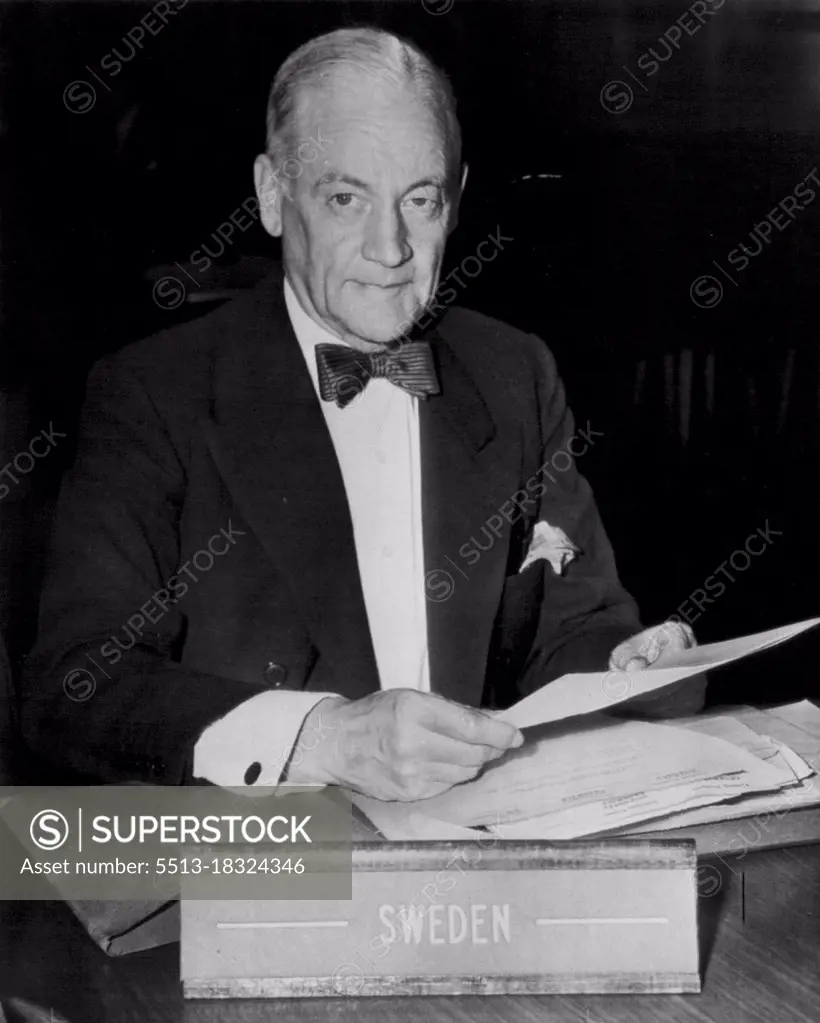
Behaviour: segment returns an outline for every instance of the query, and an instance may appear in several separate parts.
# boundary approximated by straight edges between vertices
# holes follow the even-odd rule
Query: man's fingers
[[[616,647],[610,658],[610,668],[617,670],[641,670],[660,661],[667,650],[672,651],[691,648],[696,643],[693,631],[689,625],[682,622],[667,621],[660,625],[645,630]]]
[[[440,700],[426,708],[419,722],[431,730],[447,737],[474,745],[492,747],[500,751],[520,746],[524,741],[523,736],[518,728],[474,709],[444,700]]]
[[[448,790],[455,785],[466,783],[474,778],[480,770],[480,766],[462,767],[447,763],[432,763],[425,766],[422,777],[415,779],[407,791],[407,798],[415,798],[424,799]]]
[[[470,743],[428,730],[417,746],[417,759],[432,763],[440,763],[469,768],[479,768],[485,763],[502,755],[505,751],[492,746]]]
[[[645,669],[649,663],[646,658],[640,656],[638,657],[634,657],[628,661],[623,670],[628,671],[640,671]]]
[[[648,667],[650,660],[646,641],[639,642],[639,637],[634,637],[633,639],[622,644],[613,651],[609,664],[610,670],[627,671],[639,671]]]
[[[654,638],[658,646],[662,649],[669,647],[675,649],[685,649],[695,645],[693,629],[688,624],[681,622],[665,622],[655,630]]]
[[[472,779],[477,775],[482,765],[466,766],[461,766],[448,763],[435,763],[429,765],[429,776],[432,780],[446,782],[451,785],[462,783]]]

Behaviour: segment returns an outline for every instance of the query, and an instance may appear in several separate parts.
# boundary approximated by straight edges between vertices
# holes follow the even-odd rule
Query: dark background
[[[0,502],[0,626],[16,663],[31,643],[45,536],[60,475],[71,460],[84,378],[94,359],[175,322],[203,314],[228,292],[252,284],[278,252],[257,223],[235,240],[206,275],[189,262],[204,243],[217,252],[212,234],[252,193],[252,159],[263,146],[266,96],[275,68],[288,52],[314,34],[347,24],[374,23],[410,36],[447,70],[455,85],[471,171],[459,228],[448,253],[453,266],[498,228],[514,241],[459,295],[459,302],[539,333],[556,353],[578,419],[604,434],[579,466],[592,482],[626,582],[650,623],[666,617],[765,523],[781,534],[693,624],[702,642],[820,615],[818,433],[820,370],[815,326],[820,265],[820,195],[730,283],[716,269],[750,232],[819,163],[820,17],[806,4],[729,0],[670,53],[660,38],[686,10],[686,5],[593,2],[557,3],[428,0],[388,3],[206,2],[191,0],[134,54],[124,38],[151,4],[40,2],[0,4],[0,263],[0,422],[3,466],[49,423],[69,436]],[[775,700],[820,693],[820,642],[812,635],[713,677],[712,699]],[[153,302],[152,285],[167,272],[184,282],[189,300],[171,311]],[[689,298],[692,280],[710,272],[724,281],[723,298],[714,308],[700,308]],[[604,109],[600,91],[615,78],[631,86],[634,102],[619,114]],[[65,89],[79,79],[97,91],[93,105],[82,113]],[[651,78],[636,63],[651,47],[666,60]],[[128,61],[112,75],[113,50]]]

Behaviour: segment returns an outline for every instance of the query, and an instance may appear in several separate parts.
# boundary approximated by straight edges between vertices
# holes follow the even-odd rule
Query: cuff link
[[[280,663],[271,661],[267,663],[262,673],[265,682],[272,688],[282,688],[288,676],[288,671],[286,667]]]

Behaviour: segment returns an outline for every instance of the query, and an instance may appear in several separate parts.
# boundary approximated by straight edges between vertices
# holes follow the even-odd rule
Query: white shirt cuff
[[[338,694],[279,691],[263,693],[249,699],[206,728],[194,747],[193,775],[225,788],[253,784],[260,786],[277,785],[293,752],[295,743],[306,717],[318,702]]]

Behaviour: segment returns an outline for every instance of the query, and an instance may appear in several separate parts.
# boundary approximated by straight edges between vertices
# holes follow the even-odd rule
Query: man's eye
[[[336,193],[330,197],[330,203],[339,207],[345,208],[349,207],[353,204],[355,197],[352,193],[346,192]]]
[[[407,202],[410,208],[431,215],[436,214],[440,209],[441,205],[440,201],[437,197],[425,196],[413,196],[408,198]]]

